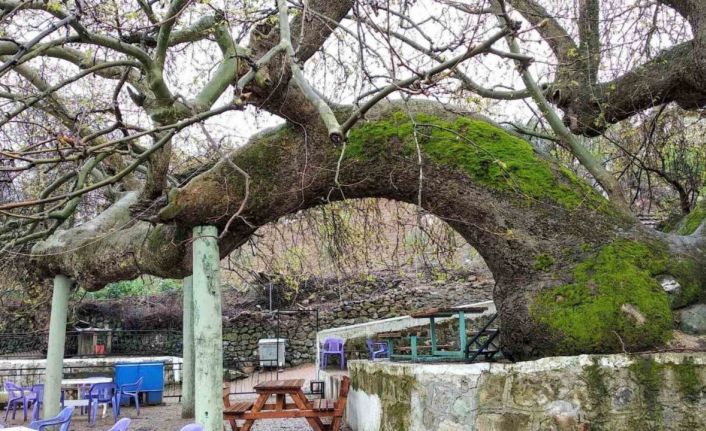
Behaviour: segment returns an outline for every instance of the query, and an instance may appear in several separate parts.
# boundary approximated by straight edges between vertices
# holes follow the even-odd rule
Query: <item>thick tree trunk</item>
[[[77,248],[72,235],[64,234],[35,246],[36,263],[51,274],[62,270],[96,288],[109,281],[134,277],[143,272],[181,278],[191,271],[184,231],[207,221],[223,229],[242,202],[245,180],[232,163],[249,173],[251,181],[248,201],[240,218],[235,219],[219,245],[222,257],[239,245],[259,226],[300,210],[344,198],[380,197],[418,204],[447,222],[481,253],[497,281],[494,298],[502,320],[502,336],[507,347],[520,357],[562,353],[637,350],[659,345],[669,337],[672,325],[670,301],[678,306],[703,296],[701,265],[705,261],[700,237],[668,237],[646,230],[621,216],[611,204],[568,170],[537,154],[528,143],[484,120],[454,113],[450,107],[431,103],[411,102],[383,105],[352,131],[344,149],[332,146],[324,129],[287,125],[258,135],[247,145],[180,189],[172,190],[152,220],[159,223],[136,222],[121,230],[120,241],[99,241],[91,253],[76,253],[77,257],[49,254],[59,248]],[[683,285],[680,295],[669,299],[655,276],[672,275]]]

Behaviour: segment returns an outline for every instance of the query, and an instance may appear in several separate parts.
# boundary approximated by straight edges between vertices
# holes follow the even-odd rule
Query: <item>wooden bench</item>
[[[326,431],[339,431],[341,426],[347,402],[347,398],[350,387],[350,378],[343,375],[341,383],[338,399],[334,401],[335,400],[318,399],[313,401],[313,408],[320,416],[318,417],[331,417],[332,419],[330,424],[325,427]]]

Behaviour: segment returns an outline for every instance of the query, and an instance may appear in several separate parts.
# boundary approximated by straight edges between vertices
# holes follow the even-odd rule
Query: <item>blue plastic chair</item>
[[[11,408],[13,413],[12,415],[12,419],[15,420],[16,411],[18,407],[22,407],[24,415],[24,421],[27,421],[28,400],[24,393],[24,389],[20,386],[16,385],[11,382],[5,382],[5,388],[8,395],[8,401],[6,407],[6,412],[4,420],[7,421],[8,415]]]
[[[320,360],[321,368],[325,369],[328,364],[328,356],[339,356],[340,366],[341,370],[345,368],[345,359],[344,346],[345,342],[342,338],[334,337],[330,337],[325,339],[321,348],[321,356]]]
[[[139,399],[141,387],[143,383],[144,377],[140,377],[135,383],[120,385],[120,398],[122,401],[123,397],[135,399],[136,410],[138,417],[140,414],[140,408]],[[118,405],[118,416],[120,413],[120,402]]]
[[[43,431],[46,427],[60,425],[59,431],[68,431],[71,421],[74,408],[73,405],[65,408],[55,417],[47,419],[34,421],[30,424],[30,428],[35,429],[33,430]]]
[[[111,404],[111,408],[114,416],[114,422],[117,422],[118,410],[118,405],[120,401],[120,395],[116,385],[113,383],[96,383],[91,386],[85,397],[88,401],[88,414],[89,424],[94,425],[96,424],[97,409],[99,404]]]
[[[373,342],[371,338],[367,338],[366,342],[369,352],[371,356],[371,360],[373,360],[385,358],[389,358],[388,345],[384,342]]]
[[[180,431],[203,431],[204,429],[204,427],[203,426],[199,424],[194,423],[192,424],[188,424],[181,429]]]
[[[121,418],[116,424],[107,431],[127,431],[129,425],[132,419],[128,418]]]

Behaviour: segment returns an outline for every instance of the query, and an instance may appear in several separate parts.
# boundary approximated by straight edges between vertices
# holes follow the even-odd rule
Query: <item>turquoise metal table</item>
[[[420,338],[416,335],[409,335],[410,344],[409,349],[409,354],[394,353],[394,340],[401,338],[401,334],[397,333],[392,333],[387,336],[384,334],[378,334],[378,338],[387,338],[388,347],[391,359],[419,361],[458,360],[464,360],[466,355],[467,336],[466,331],[466,314],[478,314],[487,311],[487,307],[470,306],[466,307],[434,308],[412,314],[411,317],[419,319],[429,318],[429,336],[430,346],[420,346],[418,342]],[[458,315],[458,350],[440,350],[440,346],[437,338],[437,319],[453,317]],[[429,349],[430,353],[427,355],[423,355],[418,351]]]

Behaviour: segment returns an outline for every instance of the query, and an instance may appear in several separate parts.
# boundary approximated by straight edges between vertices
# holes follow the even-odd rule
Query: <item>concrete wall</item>
[[[317,373],[319,370],[319,356],[318,351],[320,346],[327,337],[338,337],[345,340],[349,340],[358,338],[371,337],[379,333],[399,331],[411,328],[429,325],[429,318],[423,318],[419,319],[406,315],[403,316],[380,320],[376,320],[358,324],[336,327],[319,331],[316,335],[316,359]],[[490,300],[488,301],[478,302],[469,304],[459,305],[459,307],[468,307],[472,306],[483,307],[487,307],[487,310],[481,313],[467,313],[465,318],[470,319],[496,314],[496,310],[494,302]],[[449,320],[456,319],[456,317],[436,318],[437,325]]]
[[[91,358],[72,358],[63,360],[65,378],[77,377],[84,375],[107,375],[112,377],[113,367],[116,363],[165,362],[165,384],[179,383],[181,379],[182,358],[171,356],[154,356],[152,357],[113,357]],[[27,386],[43,382],[43,376],[46,365],[46,359],[0,359],[0,382],[10,381],[23,386]]]
[[[451,431],[596,430],[706,430],[706,353],[662,353],[642,356],[614,355],[588,355],[550,358],[513,364],[414,364],[385,362],[351,361],[349,365],[352,381],[347,413],[347,422],[354,431],[385,431],[428,430]]]

